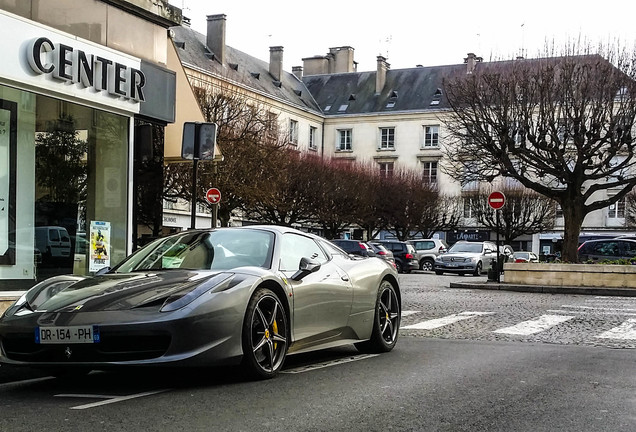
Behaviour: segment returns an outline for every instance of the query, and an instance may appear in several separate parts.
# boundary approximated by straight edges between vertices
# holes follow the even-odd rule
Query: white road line
[[[615,311],[617,312],[595,311],[584,311],[562,310],[546,310],[546,312],[553,313],[563,313],[567,314],[576,313],[585,313],[592,312],[596,315],[613,315],[636,316],[636,313],[630,313]]]
[[[534,320],[530,320],[522,322],[513,326],[500,329],[493,331],[494,333],[518,335],[529,335],[538,333],[556,325],[574,318],[574,316],[554,315],[543,315]]]
[[[619,308],[603,307],[591,306],[569,305],[561,305],[562,308],[582,309],[589,310],[604,310],[611,311],[632,312],[636,312],[636,308]]]
[[[46,376],[48,377],[37,378],[18,381],[13,381],[0,384],[0,388],[5,387],[30,384],[39,382],[44,381],[55,379],[55,377],[50,376]]]
[[[338,359],[325,362],[317,364],[304,366],[282,370],[280,373],[296,374],[338,365],[360,360],[366,359],[378,356],[380,354],[363,354],[349,357],[342,359]]]
[[[636,319],[630,319],[625,322],[619,326],[609,330],[595,337],[598,338],[616,339],[625,340],[636,340]]]
[[[88,404],[71,407],[70,409],[76,410],[80,410],[92,408],[105,405],[124,401],[128,400],[152,395],[164,392],[170,389],[163,389],[159,390],[146,392],[125,396],[94,395],[84,394],[58,394],[54,397],[86,398],[90,398],[105,399],[105,400]]]
[[[420,312],[422,311],[404,311],[404,309],[401,313],[402,318],[403,317],[415,314]]]
[[[462,312],[462,313],[450,315],[445,317],[425,321],[411,325],[401,327],[401,329],[412,329],[429,330],[441,327],[474,317],[480,316],[491,315],[495,312]]]

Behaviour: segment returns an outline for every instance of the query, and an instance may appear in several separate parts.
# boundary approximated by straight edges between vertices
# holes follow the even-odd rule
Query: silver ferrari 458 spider
[[[396,270],[388,263],[378,258],[353,257],[322,238],[289,228],[272,225],[208,230],[190,230],[157,240],[140,249],[113,268],[90,277],[67,275],[47,279],[26,292],[0,319],[0,362],[46,368],[60,373],[127,366],[209,366],[240,363],[253,378],[270,378],[280,371],[287,355],[353,343],[361,351],[388,352],[396,345],[401,316],[401,297]]]

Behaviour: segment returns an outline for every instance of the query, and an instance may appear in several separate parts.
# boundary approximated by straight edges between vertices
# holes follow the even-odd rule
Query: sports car
[[[360,350],[366,352],[388,352],[396,345],[401,316],[401,295],[396,271],[389,263],[376,257],[364,258],[351,256],[323,238],[290,228],[273,225],[186,231],[159,239],[138,250],[112,269],[104,269],[92,276],[62,275],[45,280],[28,291],[0,317],[0,363],[45,368],[56,374],[131,366],[207,366],[239,364],[255,379],[272,378],[281,370],[287,355],[353,343]]]

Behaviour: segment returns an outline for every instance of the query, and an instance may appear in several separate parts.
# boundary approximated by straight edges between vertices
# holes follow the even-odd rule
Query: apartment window
[[[380,141],[380,149],[386,150],[387,149],[395,149],[395,127],[388,127],[386,128],[380,128],[380,134],[381,132]]]
[[[467,219],[469,219],[473,217],[472,212],[472,199],[468,198],[464,198],[463,203],[463,217]]]
[[[438,162],[430,161],[422,161],[423,169],[423,179],[425,183],[437,183]]]
[[[624,218],[625,216],[625,206],[626,202],[625,198],[622,198],[608,207],[608,217],[611,218]]]
[[[297,145],[298,143],[298,122],[294,120],[290,120],[289,127],[289,142],[292,144]]]
[[[384,178],[391,178],[393,175],[394,163],[392,162],[380,162],[379,165],[381,176]]]
[[[336,147],[336,151],[348,151],[352,150],[352,129],[342,129],[338,131],[338,141]]]
[[[425,132],[424,147],[439,147],[439,125],[432,125],[430,126],[425,126]]]
[[[309,133],[309,148],[312,149],[317,149],[316,136],[316,127],[310,126]]]
[[[564,217],[563,210],[560,204],[556,204],[555,215],[556,218],[562,218]]]

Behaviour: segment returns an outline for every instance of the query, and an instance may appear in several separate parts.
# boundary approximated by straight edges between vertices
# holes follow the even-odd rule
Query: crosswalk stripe
[[[428,320],[411,325],[400,327],[403,329],[412,329],[429,330],[445,326],[456,322],[475,317],[494,314],[493,312],[462,312],[458,314],[455,314],[440,318]]]
[[[619,326],[609,330],[595,337],[598,338],[617,339],[624,340],[629,340],[633,339],[636,340],[636,319],[630,319],[623,323]]]
[[[560,315],[543,315],[534,320],[530,320],[519,323],[513,326],[500,329],[493,331],[494,333],[518,335],[529,335],[538,333],[556,325],[568,321],[576,316]]]

